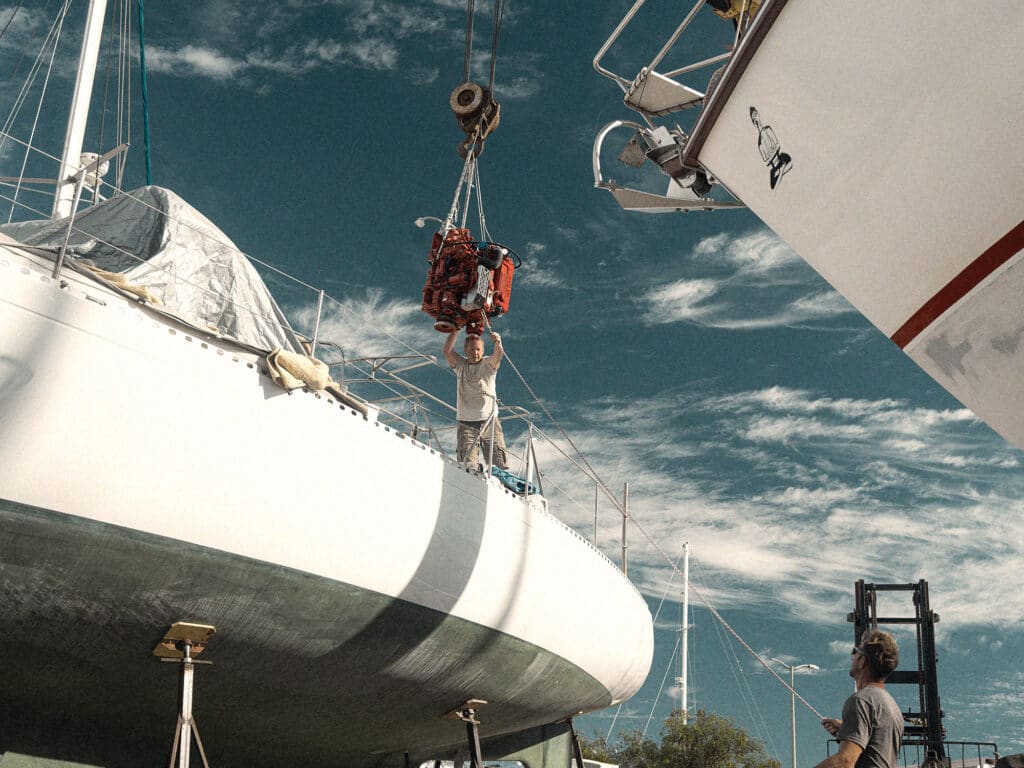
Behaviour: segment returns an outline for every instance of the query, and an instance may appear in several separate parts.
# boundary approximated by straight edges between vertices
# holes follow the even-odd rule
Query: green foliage
[[[667,718],[662,729],[660,744],[645,738],[639,730],[622,734],[616,744],[610,745],[602,738],[591,740],[580,738],[584,757],[610,763],[617,763],[623,768],[780,768],[779,763],[768,756],[762,742],[751,737],[730,719],[700,710],[684,724],[681,711],[676,710]]]

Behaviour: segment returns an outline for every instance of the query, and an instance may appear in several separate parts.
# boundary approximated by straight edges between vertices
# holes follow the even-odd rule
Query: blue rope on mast
[[[147,75],[145,59],[144,26],[144,17],[143,0],[138,0],[138,16],[140,59],[142,104],[143,105],[144,139],[146,178],[146,185],[152,185],[152,178],[149,121],[147,82]]]

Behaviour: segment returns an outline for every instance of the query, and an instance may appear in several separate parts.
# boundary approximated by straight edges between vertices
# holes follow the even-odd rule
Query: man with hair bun
[[[904,720],[901,710],[892,697],[885,689],[885,680],[898,665],[898,648],[895,640],[889,633],[878,630],[869,630],[862,635],[859,644],[853,647],[849,674],[856,682],[856,692],[843,704],[842,720],[823,718],[821,726],[839,741],[839,751],[818,764],[815,768],[897,768],[899,752],[903,734]]]

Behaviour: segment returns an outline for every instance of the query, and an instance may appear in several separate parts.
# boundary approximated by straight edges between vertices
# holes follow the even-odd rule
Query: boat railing
[[[623,209],[637,212],[656,213],[743,207],[737,199],[718,199],[710,194],[720,183],[701,168],[689,166],[683,162],[690,135],[677,122],[672,126],[657,126],[655,119],[687,110],[699,115],[712,98],[717,84],[760,6],[761,0],[697,0],[650,62],[631,78],[618,74],[601,63],[647,1],[637,0],[594,56],[593,65],[596,71],[616,83],[622,91],[624,104],[639,115],[642,122],[617,120],[605,125],[595,138],[592,154],[595,187],[609,191]],[[621,163],[638,168],[648,159],[669,177],[667,190],[663,193],[623,186],[602,175],[601,160],[603,146],[610,133],[626,128],[632,136],[617,158]],[[705,4],[721,16],[723,6],[735,15],[731,41],[725,53],[710,53],[709,45],[716,45],[706,34],[689,34],[686,47],[696,60],[663,72],[657,70],[693,23]],[[715,71],[699,80],[690,75],[717,66]],[[702,50],[709,55],[699,56],[693,52]],[[726,40],[724,36],[714,36],[716,40]]]
[[[728,61],[732,55],[732,51],[704,57],[680,67],[664,72],[658,72],[657,68],[692,24],[701,8],[707,4],[707,0],[697,0],[651,61],[632,77],[625,77],[614,72],[602,65],[603,59],[647,1],[637,0],[598,51],[593,60],[593,66],[598,73],[614,81],[623,91],[625,104],[641,114],[652,128],[651,118],[693,107],[703,106],[706,93],[679,81],[679,77]],[[738,44],[744,25],[737,24],[732,49]]]
[[[905,740],[900,749],[899,764],[903,768],[989,768],[995,765],[1000,757],[997,743],[991,742],[944,740],[942,743],[944,758],[936,761],[933,749],[924,741]],[[834,746],[838,749],[838,741],[830,738],[827,743],[827,753],[831,756]]]
[[[344,344],[331,337],[339,331],[353,340],[364,321],[348,306],[320,289],[266,262],[238,251],[254,266],[271,289],[288,325],[279,325],[282,335],[296,335],[305,348],[329,367],[332,377],[347,396],[370,407],[371,419],[454,460],[456,413],[452,401],[433,392],[444,389],[452,399],[456,390],[447,365],[395,335],[383,332],[378,341],[390,351],[365,355],[365,339],[356,345],[356,354],[347,354]],[[593,534],[591,539],[574,532],[597,549],[618,550],[625,571],[627,502],[611,492],[585,460],[574,454],[571,441],[557,438],[541,427],[530,408],[500,401],[499,417],[505,426],[511,468],[527,479],[525,495],[558,497],[577,509],[573,519],[593,518]],[[96,243],[98,236],[85,230],[79,218],[88,206],[67,219],[67,235],[59,252],[46,252],[54,261],[58,276],[78,259],[65,250],[72,235]],[[279,318],[238,302],[220,292],[192,284],[180,275],[164,270],[167,279],[216,296],[230,305],[230,311],[240,315],[254,314],[264,323],[279,324]],[[600,500],[602,495],[614,510],[616,532],[622,520],[623,539],[616,543],[610,534],[598,543]],[[49,213],[0,190],[0,198],[8,201],[20,214],[19,219],[48,219]],[[192,227],[195,235],[208,240],[211,253],[227,247],[222,239],[190,223],[177,220],[177,224]],[[112,243],[100,242],[133,264],[147,261],[140,254],[130,253]],[[232,345],[231,336],[197,322],[194,327]],[[104,198],[98,194],[81,205],[91,205]],[[249,353],[258,356],[272,351],[248,348]],[[422,375],[429,381],[418,383],[409,377]],[[147,201],[129,198],[152,210]]]

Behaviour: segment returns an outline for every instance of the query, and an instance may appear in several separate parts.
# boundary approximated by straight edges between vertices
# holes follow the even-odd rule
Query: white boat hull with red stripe
[[[1024,145],[1018,135],[1024,120],[1024,56],[1018,43],[1024,36],[1024,18],[1011,0],[997,0],[982,6],[960,2],[930,4],[925,13],[910,13],[904,5],[816,0],[775,0],[764,5],[692,133],[685,161],[702,166],[751,209],[870,320],[937,381],[1014,445],[1024,449],[1024,316],[1019,298],[1024,294]],[[774,184],[770,149],[775,145],[778,151]]]

